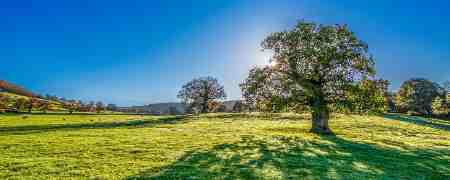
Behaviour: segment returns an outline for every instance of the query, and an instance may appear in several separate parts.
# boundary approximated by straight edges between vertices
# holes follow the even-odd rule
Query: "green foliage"
[[[211,108],[208,108],[210,104],[218,100],[227,98],[223,87],[216,78],[211,77],[203,77],[194,79],[183,86],[179,92],[177,97],[183,101],[183,103],[187,105],[187,112],[203,112],[201,113],[211,112]]]
[[[423,115],[428,114],[426,115],[432,114],[432,103],[435,98],[439,96],[443,96],[443,90],[439,85],[428,80],[423,78],[414,78],[404,82],[397,93],[396,100],[396,105],[399,112],[403,112],[410,111]]]
[[[388,107],[387,106],[387,90],[389,83],[385,80],[372,80],[366,79],[359,82],[350,93],[348,96],[351,103],[349,103],[351,112],[361,113],[364,114],[372,112],[381,113],[386,111]]]
[[[329,107],[344,104],[352,103],[347,96],[356,82],[363,78],[375,75],[374,65],[374,61],[368,53],[368,46],[356,37],[354,33],[349,30],[347,26],[337,25],[330,26],[301,21],[292,30],[273,33],[266,38],[261,44],[264,49],[272,51],[274,55],[272,58],[273,65],[262,68],[255,68],[250,71],[249,76],[241,86],[244,98],[256,106],[261,106],[264,110],[275,109],[280,109],[277,105],[285,106],[293,103],[307,106],[311,109],[313,117],[313,127],[312,131],[321,132],[329,132],[328,123],[329,111]]]
[[[432,105],[432,110],[433,114],[440,115],[447,115],[448,113],[448,108],[447,101],[444,99],[438,96],[433,100]]]
[[[346,116],[336,115],[330,122],[336,136],[326,136],[309,133],[311,126],[307,115],[289,114],[272,114],[268,116],[248,114],[212,114],[193,117],[176,118],[172,116],[153,117],[149,116],[105,115],[31,115],[25,122],[22,115],[0,115],[0,179],[233,179],[447,179],[450,175],[449,159],[450,153],[450,122],[409,116],[391,115],[385,117],[352,115]],[[413,123],[413,121],[422,121],[427,123]]]

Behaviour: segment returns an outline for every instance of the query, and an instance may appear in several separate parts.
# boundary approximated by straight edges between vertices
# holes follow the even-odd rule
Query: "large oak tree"
[[[320,25],[310,22],[300,21],[292,30],[273,33],[266,38],[262,43],[263,50],[264,49],[273,51],[272,64],[273,76],[276,80],[275,85],[281,87],[282,91],[280,95],[291,101],[310,107],[312,114],[312,132],[321,133],[331,133],[329,126],[330,105],[339,105],[348,100],[348,93],[355,85],[359,81],[375,74],[373,58],[368,53],[368,45],[357,38],[355,34],[349,30],[347,26],[343,25]]]

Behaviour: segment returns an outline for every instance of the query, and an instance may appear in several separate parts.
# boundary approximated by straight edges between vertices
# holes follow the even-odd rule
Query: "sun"
[[[273,67],[277,65],[278,63],[275,61],[271,60],[270,62],[270,66]]]

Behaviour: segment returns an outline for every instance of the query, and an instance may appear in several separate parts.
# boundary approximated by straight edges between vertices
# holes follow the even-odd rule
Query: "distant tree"
[[[18,98],[14,100],[13,103],[13,107],[18,111],[24,111],[26,109],[27,105],[27,99],[23,98]]]
[[[2,94],[0,94],[0,113],[7,109],[8,109],[10,101],[10,98],[9,97]]]
[[[112,112],[117,111],[118,111],[118,106],[114,104],[108,104],[106,107],[107,110],[110,111],[114,111]]]
[[[38,99],[34,97],[30,98],[29,98],[27,103],[28,113],[32,113],[33,107],[36,107],[38,102],[39,102],[39,99]]]
[[[182,87],[178,94],[178,98],[182,100],[183,103],[187,105],[189,111],[198,111],[202,113],[206,113],[209,112],[208,108],[208,104],[215,101],[227,98],[223,86],[219,84],[218,80],[212,77],[203,77],[195,79],[189,82]]]
[[[92,112],[96,111],[96,105],[95,107],[96,103],[94,101],[90,101],[87,105],[86,103],[86,107],[88,112]]]
[[[100,101],[98,101],[95,105],[95,109],[97,113],[100,113],[105,110],[105,108],[104,104]]]
[[[43,113],[47,113],[48,110],[50,110],[50,102],[46,100],[42,101],[41,100],[39,104],[39,108]]]
[[[354,33],[349,30],[347,26],[337,25],[330,26],[301,21],[292,30],[274,33],[268,36],[262,43],[262,47],[273,52],[272,63],[270,67],[273,72],[271,78],[277,79],[272,81],[275,87],[280,87],[280,93],[276,93],[281,100],[286,100],[295,104],[302,104],[309,107],[312,112],[312,126],[311,131],[318,133],[330,133],[329,123],[330,105],[338,105],[347,100],[347,93],[355,83],[364,77],[372,76],[375,74],[374,67],[374,61],[368,53],[368,45],[357,38]],[[288,103],[280,103],[283,105]]]
[[[425,115],[430,115],[432,112],[432,103],[435,98],[439,96],[443,96],[443,89],[439,85],[428,80],[423,78],[414,78],[404,82],[401,86],[396,96],[396,105],[398,109],[402,112],[410,111],[418,114]]]
[[[81,106],[78,102],[74,100],[70,100],[70,101],[65,102],[63,105],[64,108],[68,110],[69,114],[73,114],[74,111],[80,111],[81,107]]]

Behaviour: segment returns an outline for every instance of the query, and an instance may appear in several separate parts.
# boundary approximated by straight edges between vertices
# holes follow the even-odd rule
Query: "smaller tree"
[[[396,100],[396,105],[398,109],[402,112],[411,111],[423,115],[427,114],[428,115],[432,113],[432,103],[434,99],[438,96],[442,96],[442,89],[439,85],[428,80],[423,78],[414,78],[404,82],[397,93]]]
[[[10,100],[8,96],[3,96],[5,95],[0,94],[0,113],[6,110],[6,108],[7,110],[9,106],[9,102]]]
[[[13,103],[13,107],[18,111],[21,112],[19,111],[24,111],[26,109],[27,103],[27,99],[23,98],[19,98],[15,99]]]
[[[223,87],[216,78],[211,77],[203,77],[194,79],[183,86],[179,92],[177,97],[185,104],[187,108],[187,112],[197,112],[206,113],[210,110],[208,107],[209,104],[218,100],[227,98]]]
[[[105,110],[105,108],[104,104],[100,101],[98,101],[95,105],[95,109],[97,113],[100,113]]]
[[[80,111],[81,107],[81,105],[76,101],[72,101],[74,100],[67,102],[63,104],[63,107],[69,111],[69,114],[73,114],[74,111]]]
[[[87,104],[86,105],[87,112],[92,112],[96,111],[96,107],[95,104],[97,104],[93,101],[91,101]]]
[[[32,113],[33,108],[37,106],[37,104],[39,101],[40,100],[34,97],[31,98],[29,98],[27,106],[28,108],[28,113]]]
[[[50,108],[50,102],[47,100],[43,100],[45,101],[40,101],[39,105],[39,109],[44,113],[48,113],[47,112]]]

